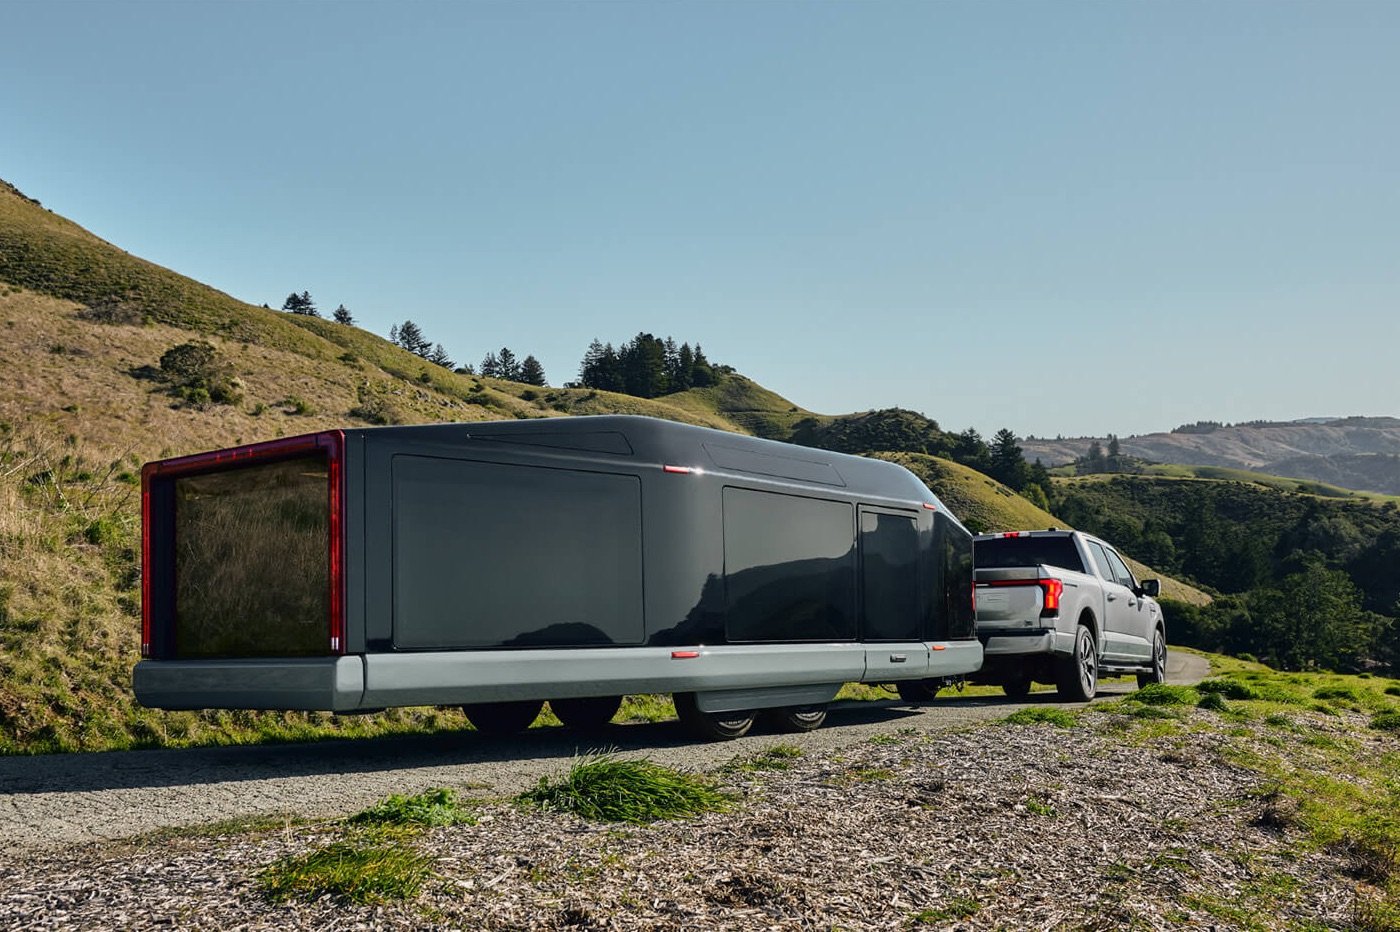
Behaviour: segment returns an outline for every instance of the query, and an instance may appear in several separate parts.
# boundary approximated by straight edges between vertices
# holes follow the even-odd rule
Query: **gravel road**
[[[434,786],[450,786],[490,795],[511,794],[563,769],[575,755],[597,749],[600,742],[620,752],[642,754],[668,766],[702,770],[760,750],[775,741],[772,735],[755,735],[731,742],[697,743],[681,734],[675,723],[615,725],[603,738],[581,743],[578,735],[561,728],[538,729],[511,739],[485,737],[469,730],[457,734],[243,747],[140,751],[0,758],[0,834],[14,850],[38,850],[130,838],[156,831],[241,818],[286,814],[315,818],[343,816],[368,806],[390,793],[415,793]],[[897,700],[835,703],[824,727],[810,734],[782,737],[812,753],[834,751],[878,733],[910,728],[925,732],[947,730],[978,721],[1003,717],[1018,708],[1055,700],[1052,694],[1035,694],[1026,702],[950,695],[927,705],[911,706]],[[1199,657],[1174,651],[1169,658],[1168,681],[1193,684],[1209,674],[1208,662]],[[1113,684],[1099,690],[1101,699],[1127,694],[1133,686]]]

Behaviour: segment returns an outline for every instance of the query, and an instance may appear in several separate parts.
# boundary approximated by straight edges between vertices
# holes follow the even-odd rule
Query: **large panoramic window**
[[[725,559],[726,631],[731,642],[852,640],[856,638],[854,520],[852,504],[737,488],[725,488],[723,500]]]
[[[175,479],[175,654],[180,657],[289,656],[325,654],[329,644],[329,474],[324,456],[310,456]]]

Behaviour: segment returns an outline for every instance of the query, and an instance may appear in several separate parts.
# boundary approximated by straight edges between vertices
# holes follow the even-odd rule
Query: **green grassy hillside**
[[[1135,466],[1129,474],[1172,479],[1197,479],[1254,484],[1277,491],[1340,499],[1351,499],[1376,502],[1400,501],[1400,497],[1350,489],[1317,481],[1272,475],[1251,470],[1218,466],[1150,463]],[[1103,481],[1115,474],[1074,475],[1072,466],[1062,466],[1050,471],[1054,477],[1074,481]]]

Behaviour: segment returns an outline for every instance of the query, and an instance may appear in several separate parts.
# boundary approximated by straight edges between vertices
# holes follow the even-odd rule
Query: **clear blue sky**
[[[308,289],[324,311],[344,302],[368,330],[411,318],[462,362],[503,346],[539,357],[553,385],[572,379],[591,338],[620,343],[642,330],[692,343],[801,405],[827,414],[897,405],[922,411],[947,427],[1037,434],[1142,433],[1189,421],[1400,413],[1400,2],[797,3],[46,3],[0,2],[0,177],[123,248],[260,305]]]

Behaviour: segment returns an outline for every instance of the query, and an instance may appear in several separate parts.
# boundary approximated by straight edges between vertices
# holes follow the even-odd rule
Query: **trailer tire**
[[[941,686],[936,680],[923,679],[921,680],[905,680],[896,682],[895,687],[898,694],[903,701],[914,703],[930,701],[936,698]]]
[[[1068,657],[1057,658],[1057,691],[1063,700],[1076,702],[1087,702],[1093,699],[1096,693],[1098,668],[1097,647],[1093,633],[1087,625],[1081,624],[1077,627],[1073,651]]]
[[[592,732],[601,730],[609,724],[620,708],[622,701],[622,696],[608,696],[550,700],[550,706],[554,714],[565,726],[579,731]]]
[[[1006,696],[1013,699],[1024,699],[1029,695],[1032,685],[1032,678],[1029,672],[1022,671],[1002,683],[1002,688]]]
[[[471,704],[463,705],[462,709],[468,719],[476,729],[484,734],[499,735],[515,734],[528,729],[538,716],[543,708],[543,700],[524,700],[518,701]]]
[[[821,704],[770,709],[764,711],[763,716],[765,720],[773,730],[784,733],[798,733],[809,732],[821,727],[827,716],[828,707],[825,703]]]
[[[757,713],[753,710],[707,712],[699,709],[695,693],[677,693],[672,696],[680,723],[693,736],[707,740],[732,740],[743,736],[749,732],[754,724]]]

